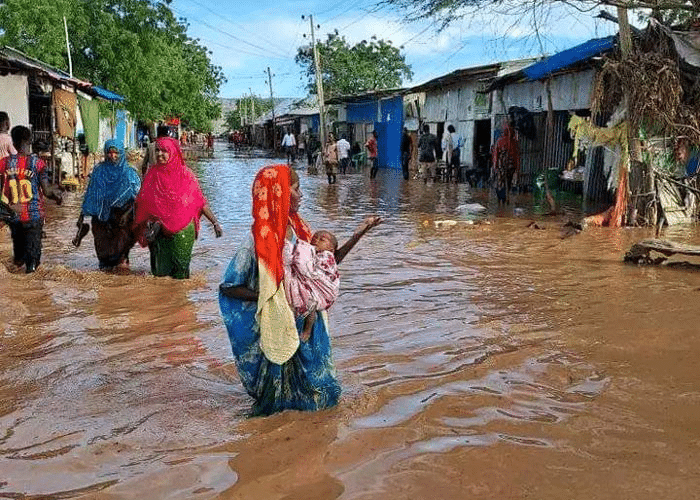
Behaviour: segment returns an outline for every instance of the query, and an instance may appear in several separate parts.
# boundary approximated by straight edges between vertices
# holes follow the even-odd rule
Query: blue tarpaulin
[[[553,73],[564,69],[576,63],[581,62],[610,50],[615,47],[616,36],[610,36],[605,38],[593,39],[579,45],[555,54],[527,67],[522,70],[528,80],[538,80],[544,78]]]
[[[124,97],[106,89],[102,88],[98,86],[93,86],[92,89],[99,97],[109,100],[114,101],[124,101],[125,99]]]

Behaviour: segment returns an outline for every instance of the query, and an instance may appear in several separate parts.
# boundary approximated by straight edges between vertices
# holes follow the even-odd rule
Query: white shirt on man
[[[349,143],[345,138],[341,138],[336,144],[338,154],[338,158],[341,159],[348,158],[351,147]]]
[[[283,137],[282,146],[285,147],[291,147],[296,146],[296,141],[294,135],[290,133],[288,133]]]

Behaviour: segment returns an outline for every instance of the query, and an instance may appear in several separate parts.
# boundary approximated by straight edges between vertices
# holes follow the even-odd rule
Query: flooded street
[[[315,413],[286,412],[265,418],[247,418],[251,401],[240,384],[218,308],[217,288],[231,255],[250,229],[250,188],[255,172],[270,160],[237,158],[221,143],[214,156],[196,165],[203,189],[225,232],[219,240],[205,221],[195,247],[190,281],[150,277],[147,249],[132,250],[132,275],[121,276],[99,273],[90,234],[77,251],[71,245],[82,194],[68,194],[62,208],[49,203],[42,265],[34,275],[13,274],[9,230],[0,230],[0,434],[0,498],[123,499],[330,499],[359,500],[430,499],[700,499],[700,313],[700,272],[696,269],[624,266],[621,258],[634,242],[654,235],[643,229],[591,229],[562,240],[559,231],[568,216],[542,217],[526,196],[500,211],[483,191],[471,193],[466,186],[403,181],[399,172],[381,171],[373,183],[363,172],[339,176],[336,186],[300,170],[303,195],[301,214],[314,229],[330,229],[344,242],[366,214],[378,213],[386,221],[364,238],[341,265],[341,296],[330,312],[332,343],[343,396],[337,408]],[[435,226],[435,221],[474,219],[464,211],[473,202],[489,206],[482,223]],[[700,246],[700,231],[686,228],[666,231],[662,237]],[[543,230],[526,227],[534,219]]]

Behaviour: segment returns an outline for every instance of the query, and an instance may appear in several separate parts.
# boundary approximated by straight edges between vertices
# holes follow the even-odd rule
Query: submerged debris
[[[624,257],[623,261],[643,265],[658,265],[664,263],[669,256],[676,254],[700,257],[700,246],[695,246],[664,240],[644,240],[633,245]],[[662,255],[655,258],[651,257],[653,251]]]
[[[560,238],[563,239],[576,235],[583,231],[584,227],[580,222],[569,221],[563,225],[560,232]]]

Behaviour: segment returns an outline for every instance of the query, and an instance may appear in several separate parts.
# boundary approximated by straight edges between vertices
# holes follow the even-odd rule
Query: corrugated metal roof
[[[531,65],[522,70],[528,80],[538,80],[546,77],[554,73],[565,69],[577,63],[585,61],[591,58],[613,49],[616,44],[616,36],[610,36],[605,38],[593,39],[571,48],[555,54]]]
[[[70,74],[60,69],[51,66],[41,61],[29,56],[18,50],[8,46],[0,47],[0,59],[4,59],[9,64],[17,69],[22,70],[34,71],[56,82],[71,83],[83,91],[111,101],[125,101],[124,97],[117,94],[106,89],[93,85],[89,82],[70,76]]]
[[[369,91],[347,96],[338,96],[331,98],[325,100],[325,104],[334,104],[353,103],[376,100],[377,99],[383,99],[389,97],[393,97],[397,95],[402,95],[408,92],[411,89],[401,88],[395,88],[391,89],[386,89]]]
[[[41,73],[54,81],[59,81],[72,83],[80,87],[88,88],[91,86],[90,82],[84,81],[70,76],[70,74],[27,55],[18,50],[8,46],[4,46],[0,48],[0,58],[4,59],[11,64],[19,68],[36,71]]]
[[[440,76],[422,84],[413,87],[408,90],[411,92],[422,92],[436,88],[440,88],[457,83],[467,79],[472,79],[482,77],[491,77],[495,76],[501,67],[500,63],[495,63],[491,64],[478,66],[457,70],[445,75]]]
[[[126,99],[122,96],[113,92],[95,85],[94,84],[91,88],[97,96],[111,101],[117,101],[121,102]]]
[[[500,63],[500,68],[497,74],[497,77],[501,77],[509,75],[516,73],[525,68],[541,60],[543,57],[535,57],[531,58],[507,61]]]

